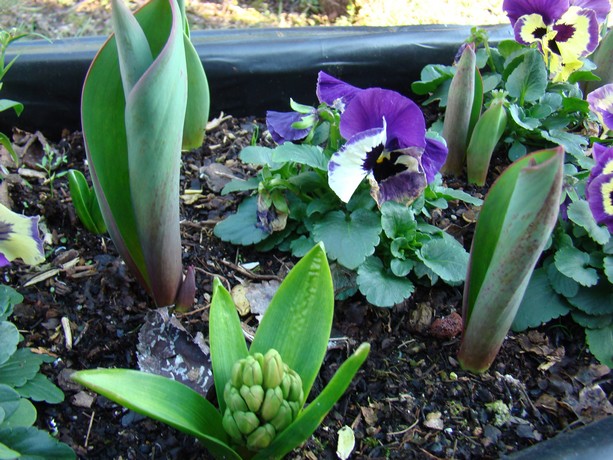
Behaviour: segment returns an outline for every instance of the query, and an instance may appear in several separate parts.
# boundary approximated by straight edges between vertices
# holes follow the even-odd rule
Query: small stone
[[[95,400],[95,396],[85,391],[80,391],[74,395],[71,399],[72,404],[78,407],[87,408],[91,408]]]
[[[444,424],[440,412],[439,411],[428,413],[424,422],[424,426],[439,431],[444,429]]]
[[[433,322],[430,328],[430,333],[435,337],[441,339],[448,340],[453,338],[461,333],[463,328],[463,324],[462,317],[456,312],[452,312],[451,314],[445,317],[437,319]]]

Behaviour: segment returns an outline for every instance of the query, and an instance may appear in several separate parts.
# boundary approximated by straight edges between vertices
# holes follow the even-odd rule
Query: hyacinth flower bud
[[[226,406],[222,422],[224,428],[235,444],[246,447],[250,450],[255,451],[268,447],[278,433],[288,427],[297,416],[303,405],[304,396],[301,377],[286,365],[277,351],[271,348],[265,355],[256,353],[238,361],[233,365],[231,378],[227,383],[223,393]]]

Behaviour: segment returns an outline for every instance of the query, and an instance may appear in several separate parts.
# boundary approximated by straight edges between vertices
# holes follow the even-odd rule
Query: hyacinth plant
[[[427,222],[431,209],[448,207],[447,200],[464,200],[477,206],[482,202],[463,192],[443,187],[439,171],[446,158],[447,149],[441,138],[427,132],[423,115],[417,105],[397,92],[378,88],[360,89],[320,71],[316,91],[320,104],[314,108],[291,101],[292,112],[267,112],[267,127],[277,147],[248,146],[239,154],[242,161],[261,167],[257,177],[231,181],[222,192],[252,191],[253,195],[243,200],[237,212],[215,226],[215,234],[223,240],[242,245],[255,244],[260,251],[275,248],[291,251],[293,255],[300,256],[316,242],[324,242],[329,258],[337,262],[333,265],[336,295],[340,300],[360,291],[375,306],[391,307],[409,297],[414,290],[414,282],[459,284],[464,280],[468,255],[460,243],[447,233]]]
[[[181,149],[197,147],[202,143],[209,107],[208,84],[199,58],[191,43],[182,0],[151,0],[133,15],[121,0],[112,0],[112,19],[114,33],[101,48],[91,65],[84,85],[82,97],[82,122],[85,145],[93,183],[105,224],[118,252],[158,306],[193,303],[194,284],[193,271],[187,270],[187,277],[183,281],[179,219],[179,173]]]
[[[161,421],[199,439],[215,457],[229,459],[269,459],[280,458],[305,441],[311,435],[344,392],[368,355],[370,346],[364,343],[339,368],[326,387],[304,408],[305,403],[324,359],[332,326],[334,299],[330,269],[322,245],[316,245],[293,268],[278,289],[261,321],[251,346],[247,347],[236,308],[229,293],[219,281],[215,280],[209,319],[209,333],[212,365],[218,403],[217,407],[188,387],[174,380],[147,373],[123,369],[103,369],[76,372],[73,377],[79,383],[133,410]]]

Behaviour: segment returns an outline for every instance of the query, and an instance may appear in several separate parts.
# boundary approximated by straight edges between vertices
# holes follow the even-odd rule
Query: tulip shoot
[[[81,371],[72,375],[75,381],[130,409],[161,421],[198,438],[215,457],[230,459],[252,458],[261,460],[280,458],[302,443],[311,435],[344,392],[368,355],[370,346],[364,343],[340,367],[329,383],[303,412],[303,406],[323,361],[330,335],[334,305],[331,273],[322,245],[317,245],[296,264],[278,289],[261,322],[250,348],[245,343],[239,317],[230,295],[219,280],[215,280],[210,313],[209,334],[212,364],[219,409],[188,387],[173,380],[132,370],[116,369]]]
[[[466,154],[471,118],[473,111],[473,104],[475,97],[475,83],[476,57],[473,44],[467,44],[463,51],[457,66],[456,72],[451,82],[443,128],[443,136],[447,142],[448,154],[446,161],[441,170],[443,173],[458,176],[462,173]]]
[[[473,240],[464,294],[463,309],[464,331],[458,358],[462,367],[473,372],[484,372],[490,367],[511,325],[523,296],[532,272],[557,220],[563,179],[564,150],[559,148],[535,152],[516,161],[496,181],[487,195],[480,213]]]
[[[113,24],[115,31],[99,51],[90,68],[84,86],[82,98],[82,123],[88,161],[91,167],[92,179],[105,223],[119,253],[141,283],[153,297],[158,306],[173,305],[182,282],[181,249],[179,222],[179,172],[181,147],[201,145],[209,107],[207,81],[201,64],[187,36],[183,5],[175,0],[151,0],[133,15],[121,0],[113,0]]]
[[[482,115],[477,122],[470,139],[470,142],[467,149],[467,174],[469,182],[481,186],[485,184],[492,154],[495,148],[503,134],[507,123],[507,114],[503,99],[494,99],[491,105]]]

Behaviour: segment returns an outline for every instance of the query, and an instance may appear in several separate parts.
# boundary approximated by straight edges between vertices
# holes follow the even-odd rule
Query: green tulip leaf
[[[230,459],[241,460],[240,456],[226,444],[228,437],[222,427],[220,414],[212,404],[189,387],[174,380],[156,375],[128,369],[99,369],[75,372],[72,377],[76,382],[131,410],[167,424],[187,434],[197,437],[213,455]]]
[[[564,151],[560,148],[535,152],[520,159],[507,168],[491,188],[484,202],[476,228],[471,251],[467,280],[464,293],[463,316],[465,327],[459,358],[463,367],[471,371],[482,372],[488,368],[495,357],[511,325],[530,279],[532,272],[556,222],[561,194]]]

